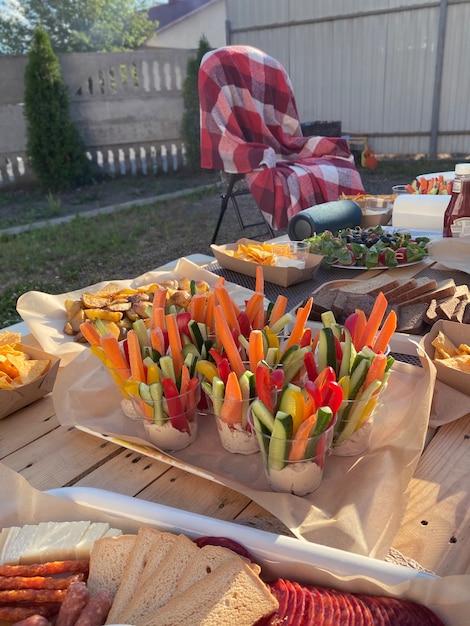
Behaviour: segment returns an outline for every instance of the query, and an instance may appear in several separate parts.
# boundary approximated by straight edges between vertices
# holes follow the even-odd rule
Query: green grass
[[[0,328],[21,320],[15,308],[18,297],[26,291],[35,290],[53,294],[60,294],[105,280],[132,278],[181,256],[196,253],[211,254],[210,243],[220,204],[219,194],[213,189],[194,193],[187,197],[124,210],[93,218],[76,217],[70,222],[60,225],[49,225],[40,229],[32,229],[17,235],[0,234],[0,259],[2,281],[0,285]],[[361,171],[366,192],[375,193],[390,193],[393,184],[410,182],[421,173],[454,169],[455,161],[450,160],[434,162],[424,160],[394,161],[381,162],[377,171]],[[217,243],[234,242],[240,235],[232,210],[228,210]],[[13,197],[5,198],[10,194],[0,194],[0,210],[18,201]],[[49,210],[55,212],[59,208],[51,200]],[[75,199],[88,192],[79,190]],[[184,188],[185,180],[181,179],[177,184]],[[116,181],[124,186],[126,181]],[[242,236],[253,236],[250,232]]]

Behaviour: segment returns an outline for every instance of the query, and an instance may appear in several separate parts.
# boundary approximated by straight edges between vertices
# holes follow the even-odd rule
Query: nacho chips
[[[466,344],[455,345],[442,331],[439,331],[436,337],[433,339],[432,344],[435,349],[434,358],[444,365],[457,370],[470,373],[470,346]]]
[[[21,338],[21,334],[5,331],[0,333],[0,389],[14,389],[20,386],[29,384],[39,378],[46,372],[50,365],[50,359],[33,359],[27,354],[18,348],[17,346]]]

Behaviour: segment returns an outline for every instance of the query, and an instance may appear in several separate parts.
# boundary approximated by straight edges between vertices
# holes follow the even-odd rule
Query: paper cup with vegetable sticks
[[[357,456],[366,452],[369,447],[373,430],[374,422],[374,416],[379,403],[378,395],[370,397],[366,396],[351,400],[348,399],[344,400],[338,414],[333,441],[332,453],[337,456]]]
[[[256,435],[262,458],[266,479],[271,489],[278,492],[290,493],[300,496],[305,496],[315,491],[321,485],[326,456],[330,447],[334,428],[335,416],[329,407],[319,408],[315,414],[315,419],[311,419],[298,429],[294,436],[294,427],[292,415],[278,410],[274,416],[267,412],[262,402],[256,399],[250,406],[248,420]]]
[[[234,372],[226,369],[227,364],[219,364],[219,368],[215,372],[201,361],[198,365],[198,370],[205,373],[206,378],[202,383],[202,387],[207,395],[209,402],[209,406],[213,413],[222,446],[229,452],[241,454],[253,454],[258,452],[258,445],[251,429],[247,423],[247,411],[249,404],[259,395],[257,390],[270,406],[275,403],[278,391],[282,386],[283,376],[282,371],[273,371],[264,363],[260,362],[253,373],[247,368],[239,378]]]
[[[198,411],[197,406],[200,395],[200,380],[193,378],[188,390],[181,394],[172,378],[163,378],[158,382],[154,382],[149,385],[139,384],[138,394],[129,396],[135,411],[143,421],[144,428],[149,442],[164,451],[175,451],[183,449],[195,441],[197,436],[197,423]]]

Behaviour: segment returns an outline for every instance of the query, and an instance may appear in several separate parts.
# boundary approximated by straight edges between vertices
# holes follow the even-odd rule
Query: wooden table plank
[[[470,538],[470,414],[440,428],[422,456],[408,490],[410,497],[401,528],[394,541],[393,545],[405,555],[418,561],[422,566],[442,575],[470,573],[470,553],[468,549]]]
[[[167,464],[136,452],[121,448],[121,452],[90,472],[75,482],[73,486],[100,488],[126,495],[135,496],[153,482],[159,479],[170,468]]]
[[[54,411],[51,393],[34,403],[0,420],[0,459],[24,446],[39,439],[59,426],[59,423]]]
[[[48,489],[72,485],[83,475],[87,474],[113,456],[120,453],[122,448],[108,441],[102,440],[71,427],[60,426],[47,435],[21,448],[2,459],[3,463],[23,476],[34,487],[38,489]]]
[[[185,510],[220,519],[233,519],[249,504],[250,499],[243,495],[224,486],[193,474],[188,473],[178,468],[171,467],[169,471],[162,475],[159,480],[151,484],[140,493],[138,497],[177,508],[184,508]]]

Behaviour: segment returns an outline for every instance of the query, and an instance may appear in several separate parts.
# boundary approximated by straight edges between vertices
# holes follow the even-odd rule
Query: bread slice
[[[393,278],[392,275],[385,271],[378,275],[367,280],[359,280],[350,285],[346,285],[339,288],[340,291],[344,291],[349,293],[369,295],[375,297],[382,291],[386,295],[391,290],[399,286],[400,282],[397,278]]]
[[[420,303],[408,304],[406,303],[399,306],[397,316],[398,317],[397,324],[397,332],[420,335],[426,333],[425,317],[428,305],[425,301]]]
[[[181,576],[175,591],[175,595],[182,592],[209,574],[225,561],[235,558],[241,559],[245,562],[259,575],[261,569],[257,564],[251,563],[242,557],[236,554],[230,549],[214,545],[207,545],[202,547],[188,565]]]
[[[156,540],[160,533],[158,530],[144,526],[139,529],[135,542],[134,548],[131,552],[125,566],[126,575],[122,579],[113,601],[111,609],[108,615],[106,623],[109,624],[118,623],[117,616],[124,610],[135,593],[137,587],[137,583],[145,567],[152,544]]]
[[[415,288],[418,284],[416,279],[412,278],[408,278],[404,279],[399,279],[399,285],[386,293],[386,298],[389,304],[392,304],[396,302],[396,298],[402,295]]]
[[[135,593],[124,609],[117,614],[117,622],[124,624],[135,624],[146,616],[164,605],[170,600],[174,593],[180,577],[189,563],[201,549],[185,535],[178,535],[176,540],[170,548],[154,573],[146,582],[137,585]]]
[[[414,288],[407,290],[399,295],[395,297],[394,302],[396,304],[409,301],[419,296],[432,290],[437,288],[437,281],[426,277],[416,278],[416,284]]]
[[[99,591],[103,589],[107,589],[113,598],[116,594],[124,573],[126,563],[135,544],[136,539],[136,535],[126,534],[117,537],[104,537],[95,541],[90,553],[89,572],[87,583],[91,595],[95,595]]]
[[[183,592],[177,595],[164,606],[134,623],[137,626],[187,626],[191,624],[202,626],[250,626],[274,613],[278,607],[278,602],[266,586],[247,564],[237,558],[224,562],[202,579],[189,587]]]
[[[406,301],[407,305],[420,303],[424,302],[430,304],[433,299],[440,300],[453,296],[455,294],[456,288],[455,282],[452,278],[447,280],[444,280],[438,283],[436,288],[425,292],[411,299]]]

